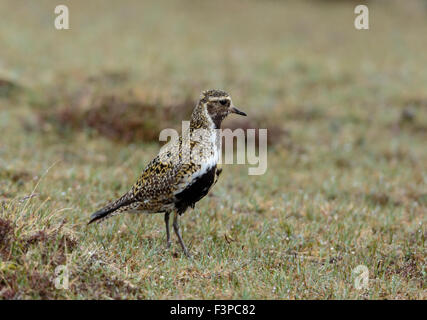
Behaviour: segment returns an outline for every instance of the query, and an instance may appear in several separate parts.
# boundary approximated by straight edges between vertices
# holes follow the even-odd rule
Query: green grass
[[[425,32],[427,26],[425,2],[409,1],[405,6],[396,0],[386,6],[377,1],[369,2],[371,30],[357,32],[353,27],[353,1],[218,1],[215,5],[202,2],[139,2],[73,1],[70,5],[71,30],[58,32],[53,27],[54,1],[16,3],[8,0],[0,2],[0,12],[9,12],[0,21],[0,78],[9,81],[0,91],[0,298],[85,299],[89,298],[122,299],[206,299],[211,298],[276,299],[426,299],[427,135],[427,74],[423,68],[427,64]],[[177,242],[166,251],[163,215],[120,215],[98,225],[85,226],[91,213],[127,190],[160,146],[155,142],[120,142],[85,126],[65,126],[60,130],[54,121],[41,121],[40,115],[54,114],[63,107],[93,107],[94,98],[112,95],[126,100],[130,95],[145,103],[173,106],[194,98],[205,88],[223,88],[231,93],[234,103],[262,127],[278,127],[287,133],[277,137],[269,148],[267,174],[260,176],[247,176],[247,166],[227,165],[212,193],[183,215],[181,226],[184,239],[194,257],[186,260]],[[362,290],[355,289],[353,268],[364,264],[369,270],[369,288]],[[70,272],[69,290],[54,288],[55,268],[66,264]],[[177,121],[188,120],[189,114],[177,113]]]

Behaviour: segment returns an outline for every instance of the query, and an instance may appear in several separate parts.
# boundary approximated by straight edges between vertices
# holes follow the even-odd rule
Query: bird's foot
[[[186,257],[190,259],[192,258],[192,257],[188,250],[186,249],[187,248],[183,249],[183,251]]]

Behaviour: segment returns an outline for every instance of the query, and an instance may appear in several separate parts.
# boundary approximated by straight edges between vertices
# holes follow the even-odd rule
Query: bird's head
[[[230,113],[234,113],[240,115],[246,116],[246,113],[239,110],[235,107],[230,96],[227,92],[220,90],[207,90],[202,92],[199,102],[199,107],[203,110],[199,110],[208,116],[210,121],[214,124],[216,128],[220,128],[222,122]]]

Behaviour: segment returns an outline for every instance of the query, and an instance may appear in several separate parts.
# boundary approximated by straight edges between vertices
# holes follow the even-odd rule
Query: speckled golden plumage
[[[187,132],[174,141],[169,142],[147,166],[131,189],[119,199],[113,202],[93,214],[89,223],[103,220],[122,212],[151,213],[165,212],[165,217],[168,248],[170,244],[169,219],[170,213],[174,212],[174,230],[183,249],[185,254],[189,255],[180,235],[178,224],[178,216],[184,213],[189,206],[194,207],[195,203],[205,196],[216,182],[222,170],[217,165],[220,149],[219,129],[222,121],[229,113],[245,114],[234,107],[228,94],[221,90],[209,90],[203,92],[191,116],[190,126]],[[199,150],[196,162],[186,151],[192,154]],[[199,139],[188,138],[199,132],[203,133]]]

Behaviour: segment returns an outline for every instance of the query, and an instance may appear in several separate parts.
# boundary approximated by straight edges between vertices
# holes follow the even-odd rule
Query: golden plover
[[[167,247],[169,248],[171,244],[169,224],[169,215],[174,212],[173,227],[185,255],[190,256],[182,239],[177,218],[184,213],[188,207],[192,207],[207,194],[218,178],[222,170],[217,165],[220,154],[220,148],[221,144],[219,131],[222,121],[231,113],[247,116],[244,112],[238,110],[233,104],[229,94],[221,90],[207,90],[202,93],[198,102],[192,113],[188,130],[178,138],[173,140],[163,147],[158,154],[146,167],[137,181],[127,193],[107,206],[92,214],[89,224],[96,221],[100,222],[107,218],[123,212],[144,213],[164,213],[164,219],[166,226]]]

